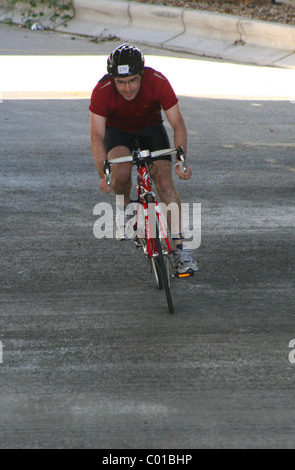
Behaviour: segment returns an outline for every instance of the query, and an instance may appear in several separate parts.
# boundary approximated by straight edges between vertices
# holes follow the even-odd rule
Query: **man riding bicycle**
[[[129,44],[123,44],[114,50],[110,55],[107,62],[107,73],[98,83],[92,93],[90,107],[90,129],[91,147],[95,163],[101,179],[100,184],[100,189],[104,194],[113,191],[117,195],[123,195],[125,208],[130,202],[130,195],[132,183],[131,171],[133,166],[128,163],[114,166],[112,173],[112,184],[109,188],[104,177],[103,165],[105,160],[130,155],[135,140],[139,140],[142,148],[152,151],[170,148],[169,138],[162,120],[161,109],[163,109],[174,133],[174,141],[175,147],[182,146],[186,155],[187,143],[187,129],[175,93],[171,85],[164,75],[153,69],[145,66],[144,56],[138,48]],[[176,203],[179,208],[179,215],[181,208],[181,201],[172,176],[172,161],[171,156],[165,156],[154,159],[153,168],[153,180],[161,202],[167,206],[171,203]],[[192,256],[191,250],[183,249],[183,237],[179,225],[177,228],[169,226],[175,249],[178,273],[182,274],[190,270],[197,271],[197,266]],[[177,163],[175,169],[179,178],[185,180],[190,178],[192,174],[191,168],[187,165],[187,173],[182,173]]]

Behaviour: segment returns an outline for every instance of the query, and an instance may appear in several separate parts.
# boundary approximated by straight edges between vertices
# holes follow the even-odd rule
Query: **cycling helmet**
[[[122,44],[112,52],[108,58],[107,65],[107,70],[109,75],[113,77],[127,77],[131,75],[142,74],[144,67],[144,57],[142,53],[139,49],[134,46],[130,44]]]

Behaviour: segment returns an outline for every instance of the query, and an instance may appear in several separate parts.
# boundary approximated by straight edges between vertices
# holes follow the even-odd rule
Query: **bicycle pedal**
[[[180,278],[186,278],[194,276],[194,271],[192,270],[190,270],[185,273],[180,273],[176,272],[175,275],[175,277]]]

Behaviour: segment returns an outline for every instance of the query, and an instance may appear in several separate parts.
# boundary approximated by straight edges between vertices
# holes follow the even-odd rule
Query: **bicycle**
[[[152,177],[150,170],[154,158],[170,155],[176,155],[178,161],[183,172],[187,171],[183,149],[181,146],[176,149],[165,149],[152,152],[148,150],[141,150],[139,143],[136,141],[131,155],[117,158],[112,160],[105,160],[104,165],[104,171],[107,184],[110,188],[111,182],[111,165],[115,165],[125,163],[131,163],[137,166],[137,200],[132,202],[137,202],[136,219],[133,229],[135,234],[134,240],[137,248],[142,248],[144,254],[147,260],[150,270],[154,275],[158,289],[164,289],[166,296],[169,312],[174,313],[173,301],[172,300],[170,279],[174,277],[187,277],[195,275],[193,271],[183,274],[178,274],[173,262],[174,256],[174,250],[172,250],[163,216],[161,213],[157,197],[152,188]],[[140,207],[143,207],[144,221],[144,227],[141,234],[139,230]]]

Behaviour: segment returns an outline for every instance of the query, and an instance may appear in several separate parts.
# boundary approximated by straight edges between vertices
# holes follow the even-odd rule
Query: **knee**
[[[161,175],[156,184],[156,187],[159,194],[166,194],[171,192],[174,188],[174,184],[173,179],[169,177],[166,175]]]
[[[131,177],[132,165],[128,163],[120,164],[112,166],[112,177],[114,184],[123,186],[131,184]],[[119,146],[114,148],[109,152],[108,157],[109,160],[118,158],[119,157],[127,156],[130,154],[130,150],[126,147],[122,146]]]
[[[132,181],[131,174],[131,168],[129,165],[125,167],[125,164],[116,165],[112,177],[115,186],[126,187],[126,186],[130,186]]]

